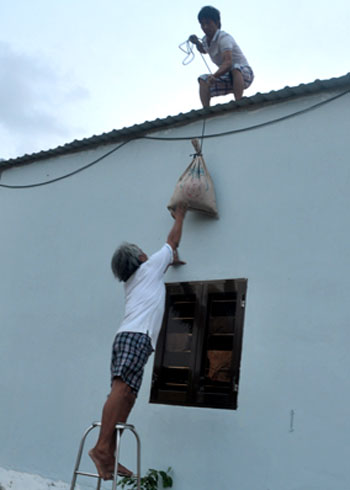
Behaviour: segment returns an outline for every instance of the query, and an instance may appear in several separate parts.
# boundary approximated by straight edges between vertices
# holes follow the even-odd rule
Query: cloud
[[[53,66],[52,62],[40,56],[16,51],[9,45],[0,41],[0,62],[1,66],[0,77],[0,157],[16,156],[24,152],[31,152],[40,150],[53,144],[59,144],[71,136],[75,128],[71,127],[68,116],[70,107],[76,106],[77,103],[85,101],[90,95],[84,87],[77,86],[68,75],[59,73]]]

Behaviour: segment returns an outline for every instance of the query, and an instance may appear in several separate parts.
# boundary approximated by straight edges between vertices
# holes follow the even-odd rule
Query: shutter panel
[[[150,402],[187,405],[191,403],[191,393],[195,353],[196,337],[195,318],[198,313],[197,286],[190,283],[176,283],[167,286],[167,293],[166,306],[162,328],[157,347],[153,375],[151,397]]]
[[[239,381],[243,326],[247,280],[243,279],[167,284],[166,308],[161,332],[156,350],[150,402],[217,408],[236,409]]]

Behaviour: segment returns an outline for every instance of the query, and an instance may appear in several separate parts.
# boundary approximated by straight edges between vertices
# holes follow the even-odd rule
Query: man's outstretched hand
[[[178,218],[182,219],[183,220],[186,214],[188,207],[189,206],[185,203],[179,203],[174,210],[171,211],[171,213],[172,217],[176,220]]]
[[[186,265],[186,262],[181,260],[179,257],[178,252],[178,250],[176,249],[173,254],[174,255],[174,259],[172,263],[169,265],[175,266]]]

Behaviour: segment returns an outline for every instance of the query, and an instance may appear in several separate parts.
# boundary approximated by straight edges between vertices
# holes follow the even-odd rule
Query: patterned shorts
[[[226,95],[233,92],[233,83],[232,72],[230,71],[219,78],[215,83],[210,86],[210,93],[211,97],[223,95]],[[254,76],[252,69],[247,65],[234,64],[233,69],[237,69],[242,73],[244,84],[244,89],[247,89],[251,84],[253,82]],[[202,75],[198,78],[198,82],[201,79],[206,81],[209,76],[210,75],[206,74]]]
[[[111,384],[116,376],[121,377],[124,382],[129,385],[137,397],[137,394],[141,385],[145,365],[150,355],[153,351],[150,338],[147,334],[135,332],[122,332],[117,334],[113,343],[111,365]]]

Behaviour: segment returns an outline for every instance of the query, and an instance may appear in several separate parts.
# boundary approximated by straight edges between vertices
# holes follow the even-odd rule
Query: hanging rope
[[[202,154],[202,151],[204,139],[205,130],[206,120],[204,117],[203,121],[202,132],[201,139],[200,150],[200,154]]]
[[[184,52],[186,56],[182,62],[182,64],[186,66],[187,65],[191,63],[195,57],[195,52],[194,54],[193,48],[194,44],[188,39],[188,40],[182,43],[178,46],[180,50]],[[202,59],[206,67],[210,74],[212,74],[211,70],[206,61],[202,53],[200,53]]]
[[[192,154],[190,154],[191,157],[200,156],[202,156],[202,151],[204,139],[205,138],[204,136],[205,130],[206,120],[205,118],[203,119],[202,132],[201,137],[195,137],[192,139],[192,143],[194,146],[196,150],[196,153]],[[199,140],[200,138],[200,142],[199,144]],[[197,142],[196,144],[193,142]]]
[[[187,65],[192,62],[195,57],[194,51],[193,49],[194,43],[190,42],[190,37],[188,40],[184,42],[179,45],[179,49],[184,52],[186,56],[182,62],[183,65]],[[205,131],[206,120],[205,118],[203,119],[202,134],[200,140],[200,149],[198,155],[201,155],[203,146]],[[206,67],[210,74],[212,74],[211,70],[206,61],[202,53],[200,52],[199,52],[203,61],[206,66]]]
[[[186,54],[186,56],[182,62],[182,64],[186,66],[187,65],[192,62],[195,56],[193,51],[192,44],[188,39],[187,41],[186,41],[182,43],[178,46],[180,50]]]
[[[203,61],[205,64],[210,74],[212,74],[212,72],[205,59],[202,53],[200,53],[201,56]]]

